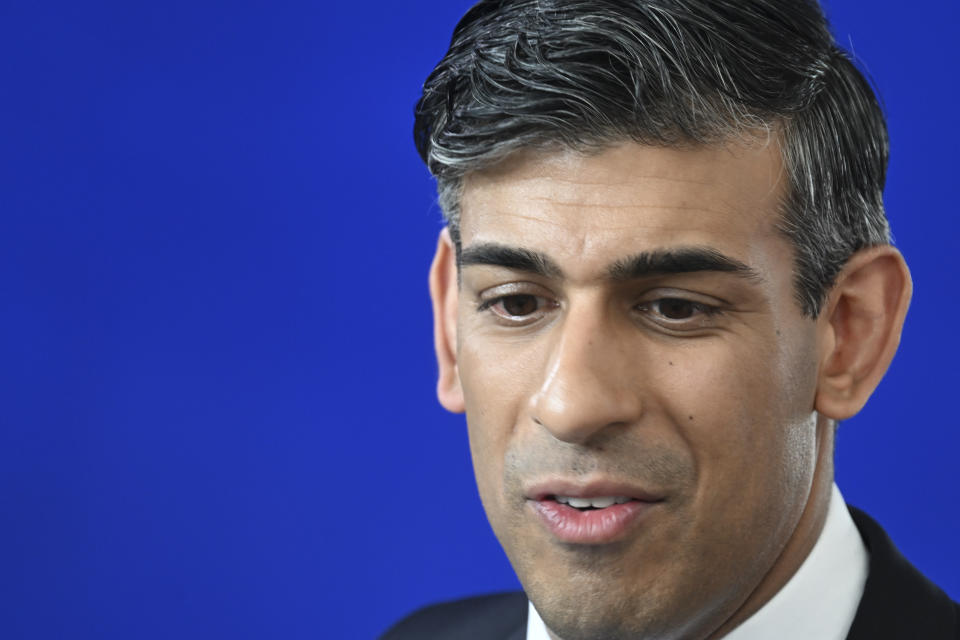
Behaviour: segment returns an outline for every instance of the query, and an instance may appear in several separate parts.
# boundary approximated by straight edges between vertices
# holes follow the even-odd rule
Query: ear
[[[821,362],[815,407],[819,413],[834,420],[844,420],[859,412],[882,379],[897,349],[912,290],[910,274],[902,255],[891,245],[863,249],[851,257],[837,278],[818,320],[821,354]]]
[[[457,315],[459,288],[455,249],[448,230],[444,228],[439,237],[437,248],[430,270],[429,283],[434,319],[434,339],[439,371],[437,390],[438,399],[443,407],[454,413],[463,413],[465,409],[464,399],[459,377],[457,362]]]

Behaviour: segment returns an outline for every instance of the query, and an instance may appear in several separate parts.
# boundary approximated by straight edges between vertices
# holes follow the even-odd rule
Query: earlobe
[[[437,390],[438,399],[443,407],[454,413],[462,413],[465,409],[463,394],[460,382],[457,361],[457,313],[459,290],[455,248],[446,227],[440,234],[435,255],[430,270],[429,283],[434,319],[434,339],[439,371]]]
[[[912,290],[909,271],[900,253],[892,246],[886,245],[862,250],[852,256],[839,275],[818,321],[820,338],[821,360],[815,408],[822,415],[835,420],[844,420],[859,412],[882,379],[897,349]]]

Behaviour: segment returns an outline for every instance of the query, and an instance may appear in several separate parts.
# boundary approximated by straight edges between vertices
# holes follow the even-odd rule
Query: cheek
[[[669,354],[669,365],[660,386],[659,397],[690,449],[721,458],[765,453],[765,457],[776,455],[777,443],[787,439],[791,424],[806,421],[812,411],[813,376],[797,370],[801,361],[775,344],[752,342],[749,349],[737,349],[735,343],[717,341],[709,344],[694,345],[680,353]]]
[[[503,502],[504,461],[525,403],[525,391],[520,384],[525,376],[509,363],[518,361],[497,353],[497,349],[485,344],[483,350],[462,346],[458,356],[460,379],[464,394],[470,448],[479,494],[494,530],[499,528],[500,513],[506,508]]]
[[[792,503],[805,496],[813,475],[816,444],[815,416],[812,402],[817,368],[805,349],[787,351],[778,340],[761,343],[754,341],[750,349],[734,349],[727,343],[716,343],[674,358],[676,373],[664,387],[662,398],[686,447],[690,450],[698,472],[698,499],[712,505],[708,511],[722,510],[733,515],[749,505]]]

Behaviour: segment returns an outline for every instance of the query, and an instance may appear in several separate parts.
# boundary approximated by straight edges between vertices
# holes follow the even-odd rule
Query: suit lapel
[[[846,640],[896,640],[918,638],[926,640],[955,640],[960,632],[960,608],[941,590],[919,573],[899,552],[879,525],[861,511],[850,507],[851,514],[870,553],[869,571],[862,598]]]

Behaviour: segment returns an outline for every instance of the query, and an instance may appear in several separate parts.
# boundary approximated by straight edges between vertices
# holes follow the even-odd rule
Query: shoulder
[[[527,598],[523,592],[517,591],[469,598],[427,606],[413,613],[394,625],[382,636],[380,640],[425,640],[455,638],[459,640],[486,639],[494,640],[524,637],[527,617]]]
[[[860,510],[850,507],[851,514],[870,554],[869,572],[863,595],[847,640],[918,638],[933,640],[960,640],[960,606],[916,569],[896,548],[881,526]]]

